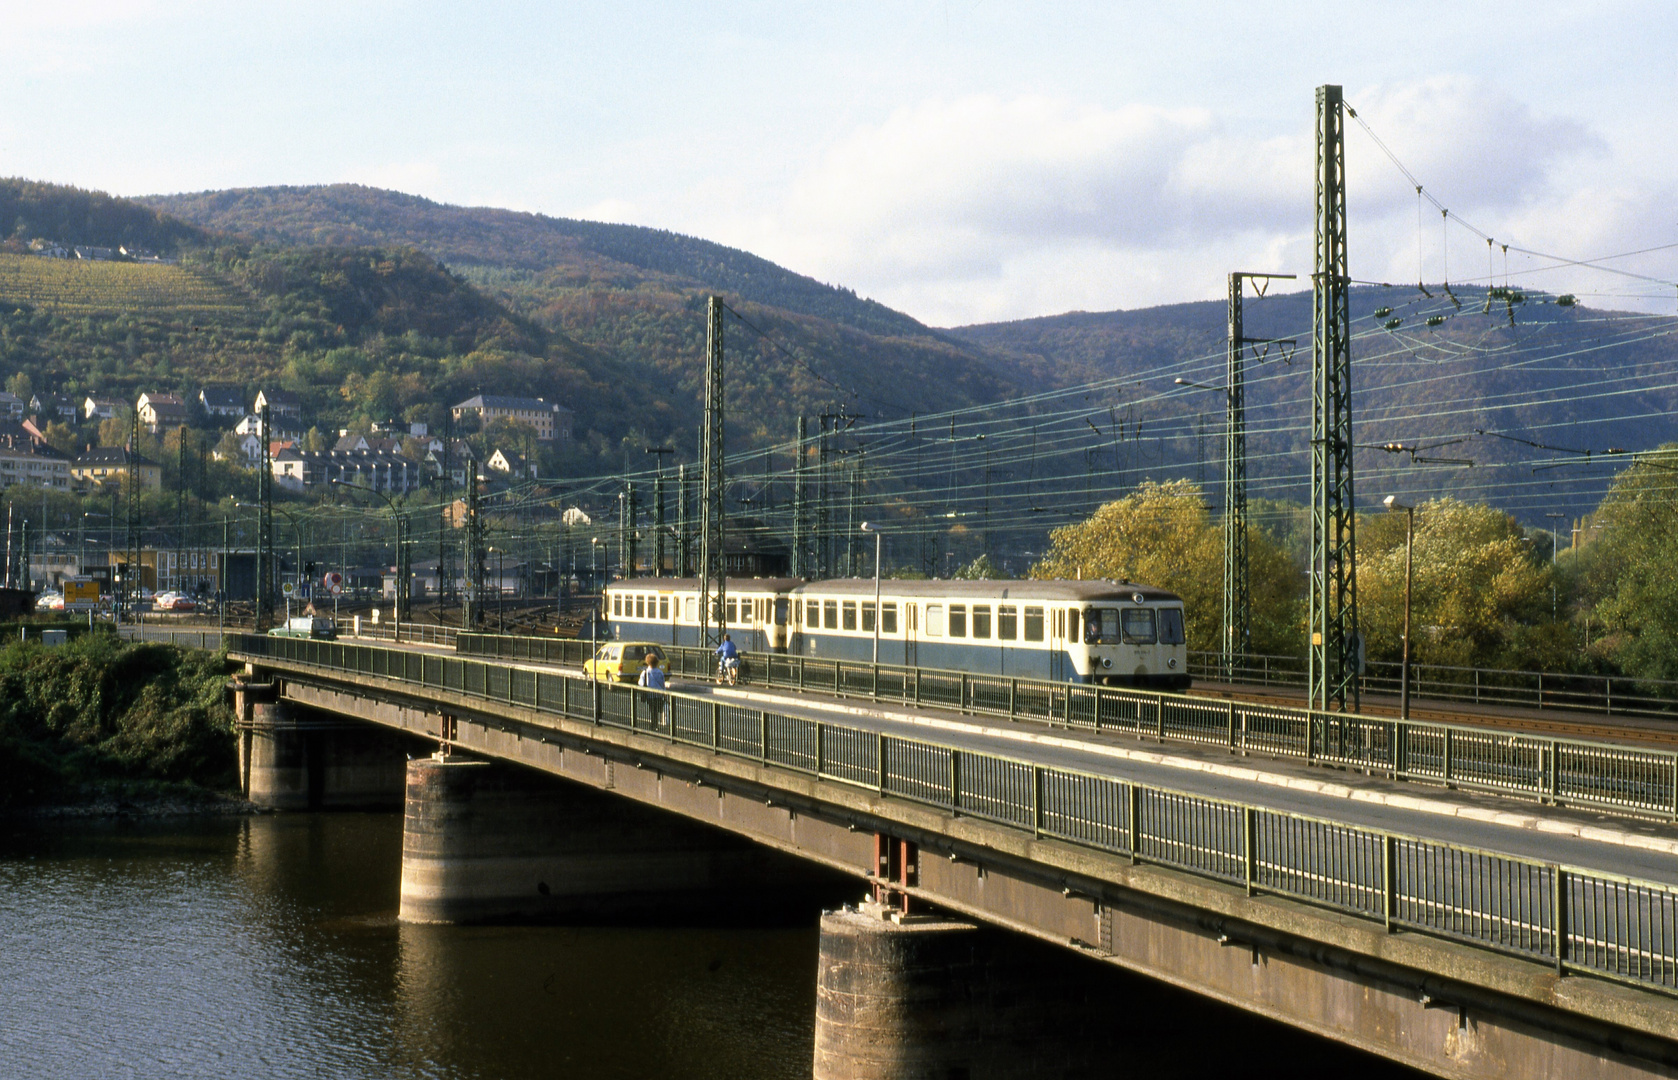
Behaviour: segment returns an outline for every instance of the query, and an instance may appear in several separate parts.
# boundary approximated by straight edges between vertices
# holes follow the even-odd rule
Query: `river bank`
[[[155,643],[127,643],[109,634],[87,634],[61,646],[47,647],[33,641],[9,641],[0,647],[0,812],[82,816],[230,812],[225,807],[237,789],[237,757],[232,711],[226,699],[226,661],[217,655]]]

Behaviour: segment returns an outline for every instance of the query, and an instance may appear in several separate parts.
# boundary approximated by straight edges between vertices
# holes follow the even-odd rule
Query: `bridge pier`
[[[1114,1047],[1112,983],[1077,958],[1052,954],[1037,944],[946,916],[903,914],[877,902],[826,914],[821,919],[813,1080],[917,1080],[927,1077],[999,1080],[1029,1077],[1100,1074]]]
[[[403,737],[364,723],[332,718],[278,699],[272,684],[236,683],[234,690],[241,789],[247,799],[258,805],[279,810],[351,810],[392,809],[401,804],[406,756]]]
[[[521,767],[447,754],[408,762],[399,919],[409,923],[461,923],[615,918],[678,912],[687,917],[747,912],[805,898],[814,908],[834,891],[832,875],[722,831]]]

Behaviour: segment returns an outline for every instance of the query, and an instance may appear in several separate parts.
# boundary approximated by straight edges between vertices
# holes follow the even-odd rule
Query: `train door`
[[[918,665],[919,605],[912,601],[906,601],[903,606],[904,628],[904,666],[913,667]]]
[[[1050,679],[1054,681],[1062,681],[1067,678],[1066,651],[1066,611],[1060,608],[1052,608],[1050,613],[1049,654]]]

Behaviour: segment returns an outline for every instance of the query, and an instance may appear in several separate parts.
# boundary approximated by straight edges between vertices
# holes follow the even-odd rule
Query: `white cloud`
[[[1308,274],[1312,234],[1314,133],[1309,130],[1262,138],[1242,134],[1207,109],[1129,105],[1107,108],[1055,98],[975,96],[922,102],[844,134],[790,184],[783,199],[760,214],[709,231],[824,280],[839,281],[936,324],[1013,317],[1071,309],[1125,307],[1220,295],[1229,269],[1267,269]],[[1541,117],[1511,96],[1467,78],[1453,76],[1367,87],[1347,97],[1376,134],[1454,212],[1495,235],[1534,228],[1540,221],[1583,220],[1556,188],[1557,171],[1605,156],[1605,144],[1575,119]],[[1417,272],[1418,228],[1414,187],[1350,120],[1347,145],[1354,276],[1412,280]],[[1484,242],[1465,233],[1451,236],[1453,280],[1485,274]],[[1420,217],[1423,273],[1434,281],[1442,271],[1439,215],[1429,206]],[[1567,251],[1607,242],[1609,213],[1597,205],[1603,226],[1569,230]],[[1633,219],[1653,208],[1646,197],[1625,196]]]

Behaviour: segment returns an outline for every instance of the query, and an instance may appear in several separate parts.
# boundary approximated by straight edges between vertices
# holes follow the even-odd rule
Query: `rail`
[[[1154,863],[1257,893],[1274,894],[1384,924],[1389,931],[1410,930],[1464,942],[1551,965],[1557,973],[1586,973],[1668,992],[1678,991],[1678,891],[1661,884],[1195,795],[1091,773],[735,705],[708,698],[594,682],[482,660],[356,644],[238,635],[228,637],[229,651],[254,660],[280,661],[336,673],[388,678],[647,735],[836,782],[1141,862]],[[654,704],[669,723],[654,728]]]
[[[1427,782],[1678,821],[1678,751],[1633,747],[1601,740],[1530,735],[1499,729],[1208,699],[1170,693],[771,654],[753,654],[745,658],[742,680],[750,685],[828,693],[892,703],[953,709],[967,714],[1225,748],[1232,753],[1260,754],[1364,771],[1400,780]],[[590,655],[588,641],[462,633],[455,642],[459,654],[550,663],[579,663]],[[714,674],[714,656],[701,648],[666,647],[675,674],[703,678]]]
[[[1589,711],[1608,715],[1678,717],[1678,681],[1634,678],[1625,676],[1541,672],[1412,663],[1411,670],[1411,698],[1525,707],[1543,710]],[[1190,652],[1189,671],[1196,678],[1248,685],[1304,688],[1307,682],[1303,657],[1251,654],[1227,671],[1218,652]],[[1386,661],[1371,661],[1359,682],[1362,693],[1398,696],[1402,683],[1402,665]]]

